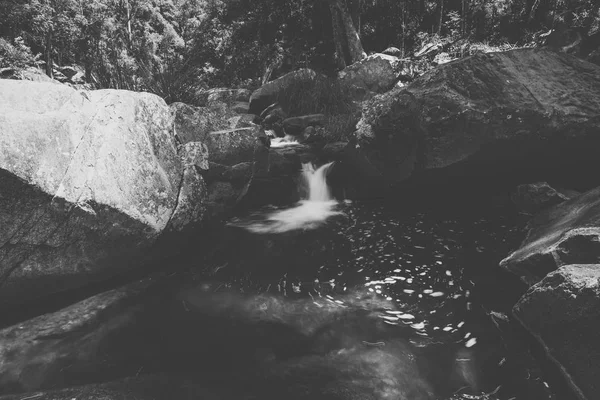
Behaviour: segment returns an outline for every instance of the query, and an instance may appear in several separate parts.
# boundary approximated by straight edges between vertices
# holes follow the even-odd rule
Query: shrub
[[[22,69],[29,66],[34,66],[38,60],[39,55],[34,56],[30,48],[26,45],[21,37],[14,38],[14,44],[12,44],[4,38],[0,38],[0,68],[5,68],[9,67],[11,68]]]
[[[162,64],[151,66],[140,62],[141,85],[143,89],[162,97],[168,105],[177,101],[192,105],[199,105],[202,101],[201,92],[204,88],[201,82],[198,78],[201,73],[184,61],[175,59],[171,59]]]

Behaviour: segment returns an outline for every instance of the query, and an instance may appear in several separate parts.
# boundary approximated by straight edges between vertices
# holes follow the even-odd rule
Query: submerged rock
[[[141,281],[88,298],[59,311],[40,316],[7,328],[0,330],[0,392],[4,393],[37,390],[71,383],[87,373],[88,377],[105,373],[111,368],[101,356],[101,350],[109,347],[115,336],[134,323],[138,314],[144,309],[139,299],[154,283],[154,279],[148,278]]]
[[[596,399],[600,389],[598,378],[600,374],[600,345],[598,341],[598,332],[600,328],[600,264],[582,264],[564,266],[545,277],[542,281],[531,287],[514,308],[513,313],[521,323],[541,344],[549,357],[557,366],[580,399]]]
[[[77,287],[121,273],[140,265],[143,250],[153,244],[170,223],[178,204],[183,185],[197,180],[183,179],[184,168],[180,159],[173,130],[173,118],[165,102],[156,95],[115,90],[80,92],[63,85],[22,81],[0,80],[0,124],[2,128],[0,162],[0,259],[0,304],[15,303]],[[202,218],[200,208],[191,208],[178,215],[177,228]]]
[[[552,187],[545,182],[538,182],[535,183],[519,185],[511,195],[511,200],[518,207],[526,212],[535,213],[551,206],[564,202],[574,196],[570,196],[566,193],[562,193]]]
[[[501,262],[501,266],[519,276],[525,283],[532,285],[538,282],[551,272],[564,265],[573,264],[592,264],[600,262],[600,188],[596,188],[576,197],[537,214],[529,223],[527,236],[520,247]]]
[[[533,176],[550,170],[557,177],[582,181],[584,172],[600,166],[596,151],[600,142],[600,67],[568,55],[540,49],[521,49],[499,53],[479,54],[442,65],[417,79],[410,85],[375,97],[363,106],[363,116],[357,127],[357,145],[371,167],[389,183],[396,183],[407,178],[434,174],[459,177],[513,177],[515,181],[526,179],[540,179]]]
[[[43,392],[35,392],[24,394],[0,396],[0,400],[20,400],[25,399],[48,400],[169,400],[175,399],[180,400],[248,400],[252,398],[242,393],[236,392],[230,388],[218,387],[209,387],[205,384],[198,383],[198,378],[194,376],[159,374],[143,375],[112,382],[91,384],[87,385],[55,390],[50,390]]]

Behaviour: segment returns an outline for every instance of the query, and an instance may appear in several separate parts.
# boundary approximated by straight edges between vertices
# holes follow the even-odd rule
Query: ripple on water
[[[317,252],[310,257],[308,263],[293,263],[296,256],[293,251],[279,259],[273,270],[280,272],[269,276],[262,275],[252,268],[261,269],[260,265],[250,266],[243,272],[253,289],[246,285],[243,290],[263,291],[312,298],[319,307],[323,306],[319,298],[339,307],[348,306],[349,295],[357,291],[367,290],[384,304],[383,308],[374,310],[380,321],[403,337],[408,337],[415,346],[423,346],[427,343],[445,344],[475,351],[486,342],[480,338],[487,331],[480,325],[490,325],[489,315],[472,296],[477,287],[465,267],[474,254],[481,254],[479,261],[490,264],[510,249],[511,238],[515,237],[516,228],[507,228],[502,215],[464,220],[431,216],[423,213],[405,216],[387,212],[384,208],[354,202],[350,204],[301,202],[298,207],[269,214],[263,221],[254,221],[245,227],[253,232],[262,233],[284,232],[320,223],[329,216],[344,214],[345,218],[323,228],[334,235],[323,236],[320,229],[309,234],[314,243],[320,243],[326,236],[327,242],[322,244],[329,251]],[[471,270],[476,267],[468,265]]]

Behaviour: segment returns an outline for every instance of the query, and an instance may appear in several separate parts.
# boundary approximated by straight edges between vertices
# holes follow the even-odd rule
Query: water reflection
[[[401,343],[411,351],[404,356],[414,358],[419,366],[419,379],[432,384],[438,399],[459,390],[466,395],[493,391],[515,372],[507,369],[506,345],[499,325],[493,322],[507,320],[504,310],[492,308],[498,291],[504,290],[497,280],[497,262],[519,241],[518,228],[504,215],[496,213],[462,219],[423,214],[405,215],[390,212],[383,207],[354,203],[337,205],[346,218],[312,232],[266,236],[263,242],[251,241],[252,256],[240,251],[239,258],[213,276],[227,283],[228,290],[259,293],[250,303],[255,304],[259,297],[264,317],[293,327],[304,335],[312,336],[325,329],[328,333],[319,335],[321,346],[332,351],[355,351],[359,348],[384,348],[389,343]],[[248,315],[257,315],[243,308]]]

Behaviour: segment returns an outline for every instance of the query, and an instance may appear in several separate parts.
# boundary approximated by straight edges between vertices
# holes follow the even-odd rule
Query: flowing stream
[[[326,178],[331,163],[316,168],[311,164],[303,164],[302,173],[305,199],[290,208],[260,212],[231,222],[229,226],[229,240],[224,249],[197,278],[202,283],[188,287],[181,296],[191,309],[204,315],[229,315],[249,326],[268,324],[271,328],[261,328],[261,345],[255,345],[262,363],[271,365],[277,372],[269,379],[258,379],[262,386],[253,388],[265,398],[398,399],[404,400],[451,399],[556,399],[553,391],[529,352],[523,333],[509,317],[511,307],[521,294],[515,288],[515,278],[499,269],[498,262],[519,243],[525,218],[511,209],[486,206],[448,211],[407,211],[382,203],[338,202],[331,197]],[[340,390],[352,392],[352,396],[339,395]]]
[[[510,317],[510,310],[522,293],[517,278],[501,270],[497,263],[523,240],[523,227],[529,218],[508,207],[483,204],[452,209],[407,207],[381,202],[336,201],[326,183],[332,162],[316,168],[306,163],[300,172],[303,200],[283,209],[268,208],[231,222],[220,230],[211,231],[212,251],[204,257],[196,251],[173,261],[174,271],[138,305],[132,304],[110,321],[130,320],[129,328],[97,351],[98,364],[61,367],[58,385],[71,386],[93,382],[103,382],[147,374],[164,374],[158,379],[190,382],[189,386],[223,395],[203,398],[246,400],[299,400],[316,399],[339,400],[572,400],[531,354],[527,336]]]

